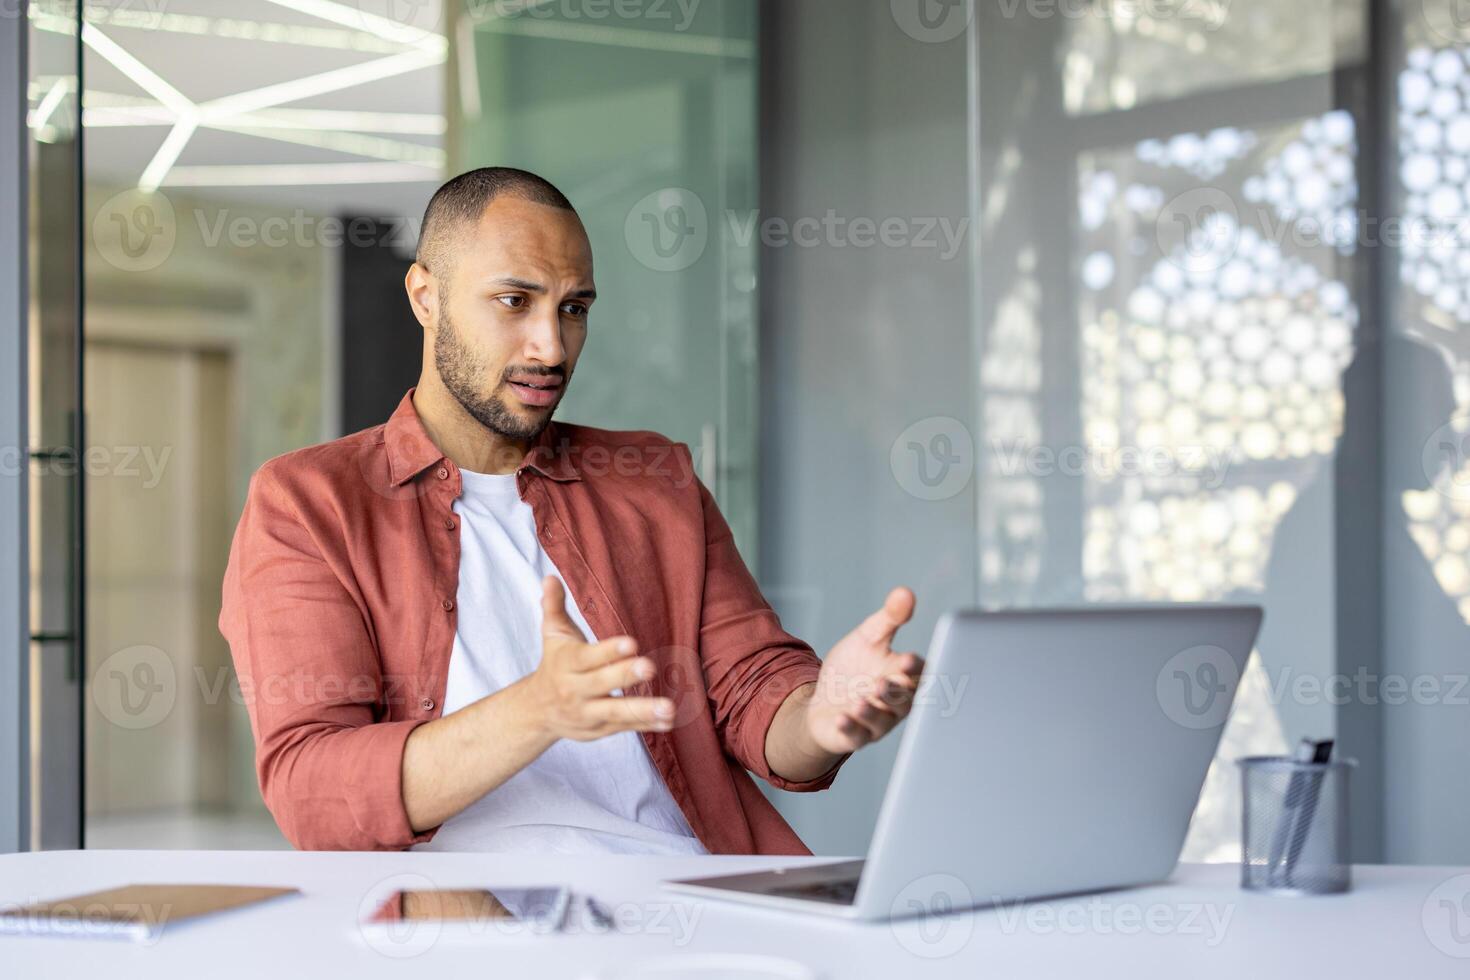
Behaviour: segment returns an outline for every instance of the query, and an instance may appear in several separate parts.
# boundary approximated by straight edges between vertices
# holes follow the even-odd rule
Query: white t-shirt
[[[519,773],[444,823],[430,842],[414,845],[414,849],[453,851],[570,853],[705,854],[655,767],[638,733],[626,732],[587,742],[562,739]],[[505,687],[532,672],[541,661],[541,582],[548,573],[562,577],[539,544],[531,507],[518,497],[514,474],[490,475],[461,470],[464,494],[452,506],[460,521],[461,558],[457,593],[457,631],[449,663],[443,711],[447,715]],[[597,640],[567,589],[567,612],[591,643]]]

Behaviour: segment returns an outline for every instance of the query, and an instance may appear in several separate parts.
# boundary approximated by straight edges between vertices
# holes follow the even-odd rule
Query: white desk
[[[131,882],[211,882],[298,886],[306,894],[166,931],[155,944],[39,937],[0,937],[0,975],[10,980],[104,976],[272,980],[393,977],[580,978],[639,975],[636,967],[663,964],[659,977],[681,976],[667,959],[720,953],[784,958],[805,964],[814,976],[830,978],[990,977],[1005,978],[1303,978],[1470,978],[1470,868],[1360,867],[1350,895],[1308,899],[1270,898],[1239,891],[1234,866],[1182,866],[1167,885],[955,915],[938,926],[843,923],[680,898],[659,889],[662,878],[748,869],[772,863],[770,859],[724,857],[555,859],[463,854],[134,851],[64,851],[0,856],[0,904],[54,898]],[[390,877],[420,875],[435,887],[567,883],[598,898],[620,918],[616,932],[551,936],[484,935],[472,942],[444,937],[380,950],[355,927],[359,906]]]

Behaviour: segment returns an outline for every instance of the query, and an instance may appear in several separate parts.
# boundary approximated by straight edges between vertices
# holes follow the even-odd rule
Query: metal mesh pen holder
[[[1284,757],[1252,757],[1239,760],[1242,775],[1243,807],[1241,886],[1246,889],[1284,894],[1312,895],[1344,892],[1350,888],[1351,876],[1348,800],[1349,775],[1356,761],[1345,760],[1322,763],[1300,762]]]

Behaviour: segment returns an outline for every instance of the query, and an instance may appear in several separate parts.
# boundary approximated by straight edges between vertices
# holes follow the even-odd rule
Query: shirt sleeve
[[[716,728],[725,751],[749,771],[780,789],[796,792],[822,790],[831,785],[844,758],[827,773],[813,780],[795,782],[783,778],[771,770],[765,754],[766,737],[776,713],[788,696],[799,687],[816,681],[822,664],[810,646],[785,631],[740,556],[731,531],[707,487],[697,481],[703,509],[706,559],[700,635],[702,664]]]
[[[394,850],[431,838],[434,832],[413,833],[402,799],[401,770],[405,741],[421,720],[379,721],[394,689],[385,679],[362,610],[312,540],[281,482],[267,463],[255,476],[233,542],[223,587],[220,627],[230,646],[255,739],[257,775],[264,800],[284,835],[299,850]]]

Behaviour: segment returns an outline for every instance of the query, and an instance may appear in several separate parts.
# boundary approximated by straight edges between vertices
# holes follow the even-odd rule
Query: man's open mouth
[[[548,376],[519,376],[507,380],[510,386],[525,404],[536,407],[542,407],[552,404],[558,397],[564,381],[562,377]]]

